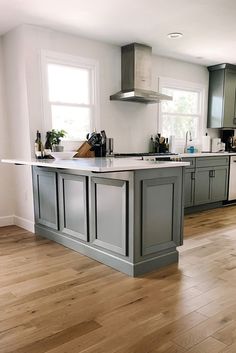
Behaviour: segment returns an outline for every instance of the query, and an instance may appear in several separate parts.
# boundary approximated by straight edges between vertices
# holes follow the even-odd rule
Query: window
[[[73,57],[56,53],[42,52],[42,59],[44,79],[43,81],[44,101],[44,113],[45,131],[53,129],[65,130],[67,133],[65,140],[74,141],[82,141],[86,139],[86,134],[95,128],[97,121],[96,88],[97,63],[89,59]]]
[[[160,105],[160,130],[164,137],[168,137],[174,135],[178,144],[182,144],[185,138],[186,131],[191,131],[194,142],[199,144],[202,133],[203,117],[203,94],[204,88],[193,84],[180,81],[170,80],[160,80],[160,88],[161,92],[173,97],[173,101],[163,101]]]

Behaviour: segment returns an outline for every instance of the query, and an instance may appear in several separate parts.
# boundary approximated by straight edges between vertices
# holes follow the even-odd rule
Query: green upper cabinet
[[[209,86],[208,109],[208,119],[207,128],[236,128],[236,65],[226,64],[221,64],[208,67],[209,73]]]

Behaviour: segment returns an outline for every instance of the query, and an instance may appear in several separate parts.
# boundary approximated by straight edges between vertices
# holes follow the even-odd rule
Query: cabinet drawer
[[[189,162],[190,164],[191,165],[184,167],[187,169],[191,168],[195,168],[196,160],[196,158],[190,157],[192,158],[188,157],[185,158],[184,156],[183,161],[185,162]]]
[[[196,158],[196,167],[210,167],[223,166],[227,166],[229,163],[229,157],[227,156],[221,156],[217,157],[200,157]]]

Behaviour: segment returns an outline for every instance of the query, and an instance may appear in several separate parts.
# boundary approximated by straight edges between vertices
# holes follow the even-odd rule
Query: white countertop
[[[1,162],[6,163],[35,166],[41,166],[53,168],[71,169],[76,170],[98,172],[108,172],[123,171],[136,170],[151,169],[164,168],[181,167],[188,166],[189,162],[162,161],[145,161],[140,158],[117,158],[112,157],[108,158],[81,158],[66,160],[38,160],[34,159],[30,160],[6,159],[2,159]]]

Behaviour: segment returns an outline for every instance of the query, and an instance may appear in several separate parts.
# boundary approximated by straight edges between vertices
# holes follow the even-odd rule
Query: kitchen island
[[[114,158],[85,158],[69,160],[2,160],[6,163],[13,163],[17,165],[32,165],[35,219],[35,233],[55,241],[127,274],[132,276],[136,276],[155,269],[178,261],[178,252],[176,247],[183,244],[183,191],[184,167],[190,164],[186,162],[158,161],[144,161],[140,159]]]

